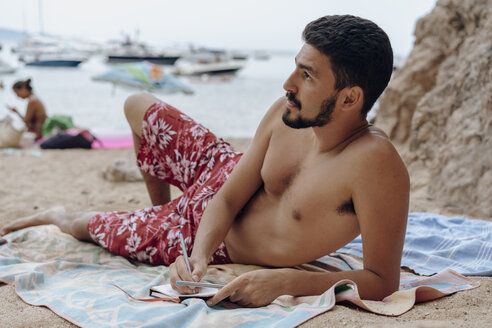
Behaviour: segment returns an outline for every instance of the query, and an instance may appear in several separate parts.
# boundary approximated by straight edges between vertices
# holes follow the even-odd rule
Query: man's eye
[[[311,79],[311,77],[308,72],[304,72],[304,78],[307,79]]]

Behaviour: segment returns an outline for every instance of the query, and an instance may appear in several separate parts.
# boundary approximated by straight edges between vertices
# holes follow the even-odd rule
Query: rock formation
[[[492,7],[492,0],[439,0],[432,12],[419,20],[416,26],[414,47],[404,65],[396,71],[387,89],[380,99],[376,119],[377,125],[383,129],[398,146],[409,169],[412,182],[412,200],[428,200],[429,207],[410,208],[425,211],[436,211],[486,218],[492,218]]]
[[[136,165],[135,161],[131,161],[124,159],[118,159],[111,165],[106,168],[102,173],[102,177],[106,180],[113,182],[134,182],[143,181],[143,178],[138,167]]]

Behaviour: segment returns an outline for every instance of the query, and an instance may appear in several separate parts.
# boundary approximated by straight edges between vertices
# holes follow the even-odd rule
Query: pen
[[[178,281],[180,280],[176,281],[176,284],[185,286],[198,287],[204,287],[215,288],[219,289],[225,286],[226,285],[220,284],[206,283],[200,282],[182,281]]]
[[[178,235],[180,240],[182,251],[183,249],[183,254],[188,271],[191,277],[192,273],[191,268],[189,262],[188,256],[187,254],[186,247],[183,236],[181,231],[179,231]]]

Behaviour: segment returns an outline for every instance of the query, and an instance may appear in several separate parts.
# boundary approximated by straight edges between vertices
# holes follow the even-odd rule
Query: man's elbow
[[[361,291],[360,295],[362,299],[379,301],[399,290],[399,275],[397,277],[390,279],[377,276],[377,281],[368,285],[365,289]]]
[[[384,284],[380,294],[378,296],[378,300],[381,300],[399,290],[399,282],[395,283],[397,284],[391,283],[393,284],[387,284],[389,283]]]

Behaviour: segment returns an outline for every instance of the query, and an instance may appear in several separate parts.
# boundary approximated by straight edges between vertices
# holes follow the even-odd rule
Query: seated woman
[[[11,111],[19,115],[25,124],[29,132],[33,132],[36,136],[36,140],[42,139],[42,128],[43,124],[47,118],[46,110],[43,104],[39,98],[35,95],[31,86],[31,79],[28,79],[24,81],[18,81],[14,83],[12,87],[17,96],[23,99],[28,99],[28,102],[25,116],[24,117],[15,107],[7,106]]]

